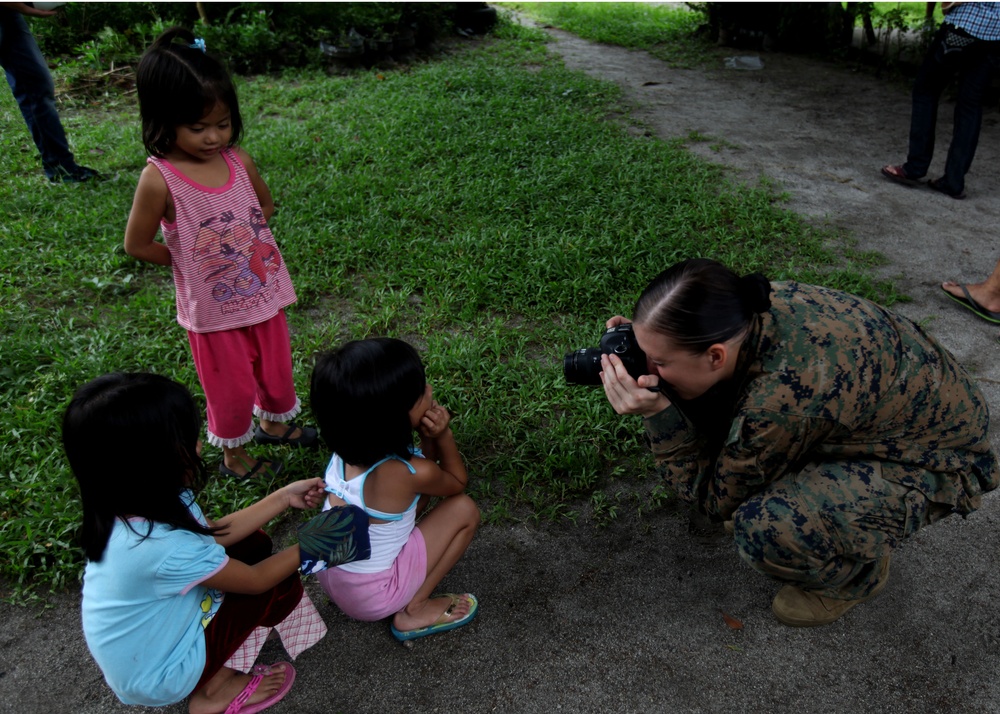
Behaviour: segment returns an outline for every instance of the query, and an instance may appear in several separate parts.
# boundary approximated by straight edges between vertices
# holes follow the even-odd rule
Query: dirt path
[[[729,50],[721,53],[716,69],[676,70],[642,52],[594,44],[552,29],[553,49],[563,56],[567,66],[619,84],[636,108],[634,116],[658,138],[686,137],[693,132],[712,137],[713,141],[688,143],[690,150],[709,160],[732,168],[740,180],[755,181],[761,176],[772,178],[789,196],[786,207],[815,221],[851,231],[860,249],[879,251],[888,259],[880,274],[891,277],[912,302],[895,306],[898,311],[926,325],[981,381],[995,415],[1000,415],[1000,331],[951,302],[937,287],[944,280],[981,281],[1000,257],[996,239],[1000,218],[1000,115],[996,106],[987,107],[977,156],[967,180],[967,200],[956,201],[926,188],[907,189],[882,178],[879,167],[905,160],[910,111],[909,93],[893,83],[802,57],[762,52],[763,71],[743,71],[724,69],[723,54],[757,54]],[[941,102],[936,155],[929,176],[941,175],[950,138],[953,103]],[[994,444],[1000,444],[996,426]]]

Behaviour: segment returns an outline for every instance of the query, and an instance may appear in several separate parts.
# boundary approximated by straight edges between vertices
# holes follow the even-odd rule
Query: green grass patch
[[[693,37],[695,31],[705,20],[704,14],[683,7],[637,2],[570,2],[505,2],[500,5],[520,12],[537,21],[575,34],[587,40],[629,48],[649,51],[652,55],[677,67],[690,67],[699,65],[711,58],[709,42]]]
[[[624,125],[605,118],[625,113],[617,87],[569,70],[546,52],[543,34],[504,23],[493,40],[465,44],[434,62],[336,77],[317,72],[241,78],[239,88],[246,124],[246,149],[255,158],[279,205],[272,226],[300,297],[289,310],[296,381],[305,402],[313,355],[348,339],[387,334],[408,339],[423,353],[436,396],[453,412],[456,435],[471,472],[471,490],[489,522],[567,518],[604,523],[615,517],[623,498],[638,499],[621,508],[649,510],[667,498],[654,486],[638,420],[615,416],[599,389],[566,386],[561,361],[570,349],[596,345],[606,317],[627,313],[644,285],[665,266],[688,256],[713,256],[740,270],[825,283],[877,298],[887,297],[862,270],[831,253],[831,237],[782,209],[771,188],[730,185],[722,170],[690,155],[679,143],[630,136]],[[92,185],[48,185],[10,93],[0,95],[0,330],[0,396],[7,408],[0,434],[0,575],[20,583],[59,587],[76,583],[83,562],[74,541],[80,513],[77,489],[61,451],[60,417],[70,395],[82,383],[107,371],[148,370],[175,377],[202,397],[183,330],[176,324],[170,271],[131,260],[120,247],[136,181],[145,163],[132,96],[63,109],[63,119],[79,160],[115,177]],[[216,517],[259,498],[277,484],[215,480],[199,500]],[[321,475],[327,453],[270,450],[286,461],[293,479]],[[145,464],[136,463],[135,479],[141,489]],[[107,434],[107,450],[116,448],[116,434]]]

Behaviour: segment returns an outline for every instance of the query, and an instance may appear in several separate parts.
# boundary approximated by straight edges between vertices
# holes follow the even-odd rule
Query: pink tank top
[[[148,159],[163,175],[175,207],[174,223],[161,222],[161,231],[171,255],[178,323],[192,332],[205,333],[254,325],[268,320],[297,299],[289,275],[273,237],[264,219],[260,204],[243,164],[233,150],[228,148],[221,153],[229,168],[230,177],[226,184],[215,189],[194,183],[166,160],[153,157]]]

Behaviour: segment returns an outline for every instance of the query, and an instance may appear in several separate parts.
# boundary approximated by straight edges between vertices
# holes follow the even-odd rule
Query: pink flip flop
[[[224,714],[253,714],[263,711],[284,698],[290,689],[295,679],[296,671],[290,663],[280,662],[273,665],[256,665],[251,671],[252,676],[250,681],[242,691],[234,699],[226,710]],[[264,676],[272,673],[273,667],[278,664],[284,665],[286,677],[280,689],[271,696],[255,704],[245,704],[258,688]]]

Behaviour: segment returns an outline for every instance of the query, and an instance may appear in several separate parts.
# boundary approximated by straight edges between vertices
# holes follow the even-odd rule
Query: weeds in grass
[[[778,207],[772,188],[731,185],[721,170],[691,156],[677,143],[632,137],[624,125],[605,118],[624,114],[617,87],[568,70],[547,54],[541,33],[505,22],[493,39],[457,48],[442,60],[383,72],[363,71],[340,77],[304,72],[239,79],[246,143],[278,202],[272,226],[296,285],[300,301],[288,310],[297,385],[305,401],[314,354],[348,339],[377,335],[401,336],[420,348],[438,398],[453,412],[455,433],[472,475],[470,491],[483,508],[485,522],[577,520],[586,504],[603,523],[617,514],[617,484],[653,473],[636,420],[615,415],[599,389],[566,386],[560,365],[566,351],[595,344],[607,316],[626,313],[649,278],[677,259],[698,255],[717,257],[740,271],[803,278],[882,298],[880,288],[829,250],[830,237]],[[120,246],[136,180],[145,163],[135,108],[130,98],[65,111],[63,117],[79,159],[114,177],[103,183],[54,186],[44,181],[29,137],[9,93],[0,93],[0,313],[0,394],[8,413],[0,433],[0,574],[24,585],[66,586],[80,577],[81,556],[74,543],[80,506],[59,439],[61,413],[75,387],[104,372],[151,370],[179,380],[202,398],[183,332],[176,323],[169,271],[128,259]],[[241,507],[277,485],[214,480],[200,499],[212,518]],[[321,474],[328,454],[275,448],[293,479]],[[654,508],[668,496],[655,490],[646,508]],[[144,464],[136,463],[136,482],[141,486]],[[116,449],[115,434],[107,434],[107,449]]]

